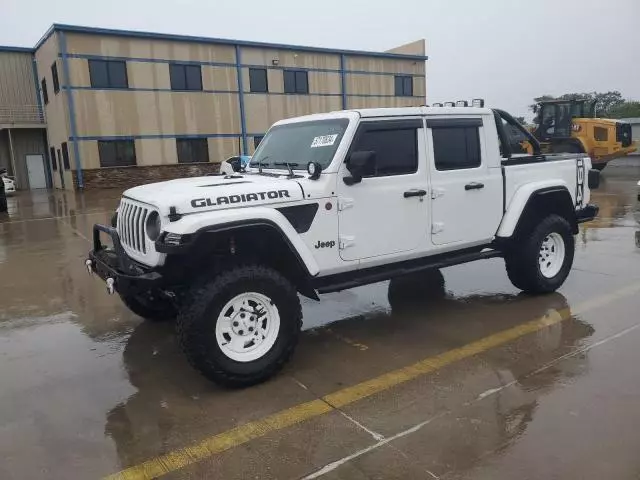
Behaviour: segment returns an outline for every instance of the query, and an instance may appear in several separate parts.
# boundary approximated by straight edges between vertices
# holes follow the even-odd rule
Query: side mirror
[[[375,151],[355,151],[350,156],[347,162],[346,166],[351,175],[343,178],[346,185],[352,185],[361,182],[364,175],[368,173],[370,169],[374,164],[376,154]]]

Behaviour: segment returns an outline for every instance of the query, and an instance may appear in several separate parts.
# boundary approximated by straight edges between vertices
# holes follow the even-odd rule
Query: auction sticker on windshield
[[[339,134],[331,134],[333,135],[315,136],[312,142],[311,147],[312,148],[329,146],[333,146]]]

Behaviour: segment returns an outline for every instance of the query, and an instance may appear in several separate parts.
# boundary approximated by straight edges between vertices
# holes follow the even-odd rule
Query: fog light
[[[173,246],[177,246],[181,244],[182,242],[182,238],[183,236],[179,234],[167,232],[164,237],[162,242],[166,245]]]

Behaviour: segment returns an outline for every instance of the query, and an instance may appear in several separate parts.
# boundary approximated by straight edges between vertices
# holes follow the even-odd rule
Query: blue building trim
[[[36,49],[55,31],[74,33],[124,37],[162,40],[180,42],[202,43],[256,48],[267,48],[281,50],[296,51],[329,54],[343,54],[353,56],[362,56],[393,59],[401,59],[419,61],[425,61],[429,57],[422,55],[409,55],[385,52],[374,52],[355,50],[336,49],[317,47],[283,44],[236,40],[225,39],[197,36],[193,36],[113,29],[61,24],[54,24],[38,43]]]
[[[35,51],[39,49],[53,34],[56,30],[56,25],[54,24],[49,27],[49,28],[35,45],[33,50]]]
[[[345,55],[341,53],[340,60],[340,69],[341,85],[342,105],[342,109],[346,111],[348,103],[347,98],[346,73],[345,70],[346,60]]]
[[[107,141],[130,140],[146,140],[169,139],[188,139],[211,138],[242,138],[242,133],[216,133],[214,134],[153,134],[131,135],[98,136],[70,136],[68,140],[72,142],[81,141]]]
[[[242,154],[247,155],[249,151],[248,146],[246,130],[246,121],[244,99],[244,93],[241,60],[241,50],[239,45],[235,45],[237,81],[239,94],[238,96],[240,113],[242,142]]]
[[[114,88],[106,87],[78,86],[71,85],[64,88],[71,90],[117,91],[148,92],[160,92],[183,93],[202,93],[225,94],[237,94],[238,90],[209,90],[205,89],[201,90],[176,90],[169,88],[158,88],[136,87],[118,87]]]
[[[77,86],[61,86],[61,89],[87,91],[85,90],[108,91],[155,92],[178,93],[185,93],[196,94],[200,93],[213,94],[239,94],[239,90],[175,90],[168,88],[154,88],[138,87],[116,88],[103,87]],[[327,93],[312,92],[303,94],[299,93],[271,92],[247,92],[243,95],[275,95],[298,96],[342,97],[344,99],[347,97],[401,97],[394,94],[361,94]],[[402,98],[423,98],[422,94],[412,96],[402,96]]]
[[[110,60],[134,62],[147,63],[176,63],[183,64],[200,65],[224,67],[235,68],[237,64],[226,62],[214,62],[189,60],[171,59],[160,58],[140,57],[114,56],[107,56],[92,54],[82,54],[73,53],[66,55],[70,58],[93,60]]]
[[[0,45],[0,52],[21,53],[29,53],[33,54],[35,50],[32,48],[25,47],[7,46]]]
[[[115,56],[106,56],[91,54],[76,54],[72,53],[67,55],[68,58],[84,59],[91,60],[112,60],[130,62],[153,63],[158,63],[169,64],[174,63],[229,68],[234,68],[238,65],[234,63],[187,60],[158,58]],[[400,75],[425,78],[425,74],[417,73],[406,73],[375,71],[347,70],[343,67],[345,66],[346,55],[341,54],[340,69],[306,67],[273,65],[248,64],[239,64],[243,68],[258,68],[274,70],[285,70],[290,69],[311,72],[331,73],[342,74],[342,73],[360,75],[374,75],[391,76]]]
[[[68,63],[66,37],[63,31],[58,35],[59,49],[62,54],[62,61],[64,76],[64,83],[65,87],[69,84],[70,78],[70,72]],[[70,89],[66,89],[66,93],[68,104],[70,129],[72,138],[78,138],[75,112],[75,108],[73,91]],[[80,154],[79,147],[76,141],[72,141],[73,148],[76,166],[76,172],[78,184],[78,188],[83,189],[84,187],[82,165]]]

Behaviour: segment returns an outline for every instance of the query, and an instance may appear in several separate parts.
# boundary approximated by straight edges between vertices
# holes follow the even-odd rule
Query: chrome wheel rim
[[[222,352],[230,359],[240,362],[248,362],[256,360],[268,353],[275,343],[278,336],[280,325],[280,319],[278,310],[269,297],[255,292],[247,292],[238,295],[231,299],[222,309],[217,320],[215,330],[217,343]]]
[[[559,233],[553,232],[546,236],[541,245],[538,258],[539,262],[539,268],[542,275],[546,278],[551,278],[557,275],[560,271],[564,262],[565,256],[565,244],[562,237]]]

